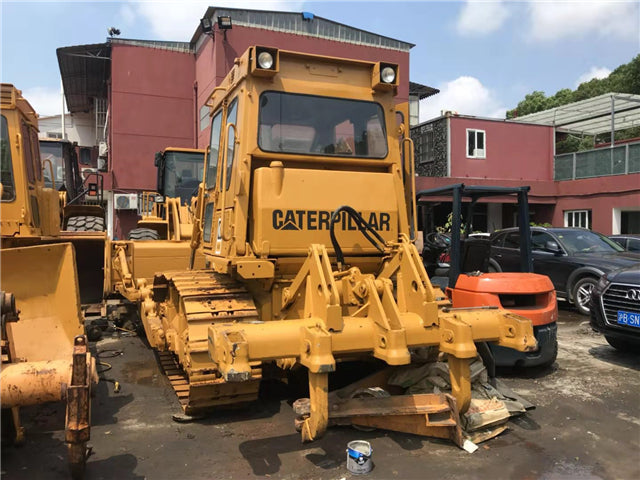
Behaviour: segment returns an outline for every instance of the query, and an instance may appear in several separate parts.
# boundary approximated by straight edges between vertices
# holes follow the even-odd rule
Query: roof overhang
[[[611,130],[617,131],[640,126],[640,95],[621,93],[608,93],[599,96],[508,120],[512,122],[546,125],[569,131],[590,135],[594,135],[611,132]]]
[[[438,89],[410,81],[409,84],[409,95],[415,95],[419,97],[419,100],[421,100],[434,95],[441,91]]]
[[[108,83],[110,76],[111,46],[107,43],[98,44],[82,45],[58,48],[56,51],[68,110],[72,113],[91,111],[94,105],[94,98],[108,98]]]

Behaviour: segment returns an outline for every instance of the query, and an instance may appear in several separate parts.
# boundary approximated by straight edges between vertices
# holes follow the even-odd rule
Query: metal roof
[[[107,86],[110,76],[110,46],[108,42],[99,44],[82,45],[58,48],[56,51],[68,109],[72,113],[90,111],[93,107],[93,98],[107,98],[108,92]]]
[[[302,12],[272,11],[209,7],[203,16],[215,21],[214,16],[230,16],[234,25],[291,33],[318,38],[322,38],[342,42],[408,52],[415,45],[410,43],[373,33],[310,14],[305,15],[308,20],[304,18]],[[203,41],[202,28],[199,24],[190,42],[197,51]]]
[[[609,132],[612,130],[612,119],[614,131],[640,126],[640,95],[621,93],[607,93],[602,95],[539,112],[508,120],[512,122],[525,123],[532,123],[553,126],[566,130],[592,135]]]
[[[419,100],[421,100],[434,95],[441,91],[438,89],[410,81],[409,84],[409,95],[415,95],[419,96]]]

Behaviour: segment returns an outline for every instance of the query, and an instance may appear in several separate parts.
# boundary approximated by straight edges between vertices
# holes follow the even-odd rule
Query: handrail
[[[181,241],[180,220],[179,211],[178,207],[180,200],[179,196],[178,198],[173,198],[168,200],[171,205],[171,209],[173,213],[173,227],[175,238],[175,240]],[[168,210],[167,213],[168,215]]]
[[[43,165],[48,162],[51,175],[52,189],[56,190],[55,183],[55,179],[53,165],[51,160],[47,158],[42,160]]]
[[[412,213],[411,217],[412,223],[410,230],[411,235],[410,242],[415,242],[416,231],[418,223],[417,222],[417,208],[415,186],[415,169],[414,148],[415,148],[413,140],[409,137],[405,137],[402,141],[404,149],[405,142],[408,142],[410,146],[410,156],[409,160],[410,164],[411,188],[411,195]]]

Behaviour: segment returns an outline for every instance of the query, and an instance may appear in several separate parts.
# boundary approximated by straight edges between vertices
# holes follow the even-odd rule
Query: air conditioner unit
[[[105,142],[99,142],[98,149],[98,153],[99,157],[104,157],[106,158],[108,154],[108,144]]]
[[[474,156],[477,157],[484,157],[485,155],[485,150],[483,149],[474,149]]]
[[[138,195],[134,193],[135,194],[115,194],[114,198],[115,210],[137,210],[138,200]]]

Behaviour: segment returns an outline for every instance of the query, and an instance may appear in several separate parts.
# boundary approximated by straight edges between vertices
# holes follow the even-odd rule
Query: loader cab
[[[20,91],[10,84],[1,84],[1,136],[2,230],[2,237],[55,235],[59,232],[59,221],[60,217],[57,192],[45,186],[38,141],[38,126],[37,115],[29,103],[22,96]],[[50,173],[52,168],[48,166]]]
[[[211,96],[211,137],[206,156],[205,189],[202,193],[202,236],[204,252],[218,271],[225,272],[241,257],[275,257],[306,258],[310,244],[319,243],[341,250],[346,256],[379,257],[381,248],[367,240],[360,230],[364,224],[379,235],[378,244],[397,240],[399,233],[409,234],[410,212],[404,200],[404,167],[395,108],[398,68],[393,64],[350,60],[290,52],[267,47],[250,47]]]
[[[196,195],[199,184],[203,179],[204,173],[203,150],[180,148],[168,148],[161,152],[157,152],[155,158],[155,165],[157,168],[157,192],[167,198],[180,198],[180,204],[183,206],[190,205],[192,197]]]
[[[39,139],[40,155],[42,162],[50,161],[53,168],[53,182],[51,171],[45,165],[44,172],[45,187],[52,188],[54,182],[57,190],[67,192],[70,198],[74,198],[81,190],[83,181],[79,169],[75,145],[68,140],[52,139]]]

